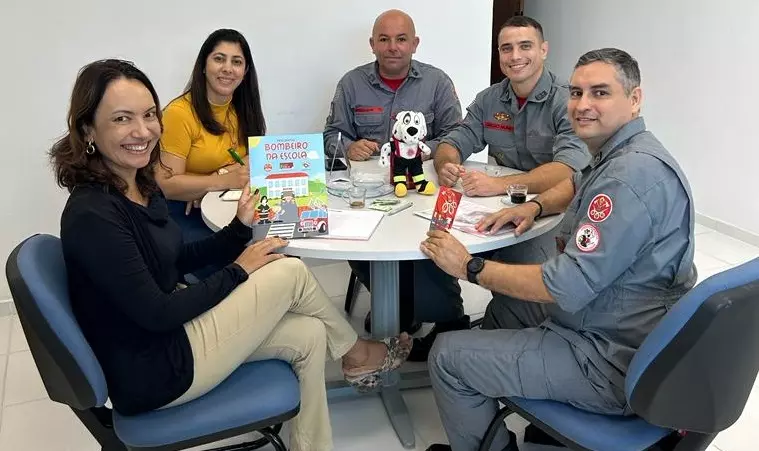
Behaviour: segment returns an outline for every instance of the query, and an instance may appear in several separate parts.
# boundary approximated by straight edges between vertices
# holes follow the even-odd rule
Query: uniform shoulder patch
[[[597,227],[590,223],[585,223],[580,226],[577,231],[575,237],[575,242],[579,250],[586,253],[594,251],[598,246],[600,244],[601,238],[600,232]]]
[[[611,215],[613,208],[613,203],[611,199],[608,195],[602,193],[596,195],[592,200],[588,208],[587,215],[592,222],[599,223],[604,221]]]

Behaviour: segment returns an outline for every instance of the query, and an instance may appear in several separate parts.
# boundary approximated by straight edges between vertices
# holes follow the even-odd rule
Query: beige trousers
[[[194,359],[194,377],[192,385],[182,396],[165,407],[175,406],[199,397],[211,390],[245,362],[268,359],[281,359],[290,363],[299,380],[301,395],[301,410],[291,423],[290,447],[294,451],[323,451],[332,449],[332,433],[328,412],[324,372],[326,355],[335,360],[340,358],[357,342],[357,334],[330,300],[310,271],[300,259],[286,258],[271,263],[254,272],[247,281],[239,286],[218,305],[184,325],[191,345]]]

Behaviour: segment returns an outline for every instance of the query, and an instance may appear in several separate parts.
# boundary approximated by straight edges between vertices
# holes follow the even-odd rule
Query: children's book
[[[476,225],[483,219],[497,210],[463,199],[459,199],[458,204],[454,204],[452,200],[446,200],[441,204],[440,199],[434,209],[423,210],[414,212],[414,214],[431,221],[431,225],[430,229],[435,229],[443,230],[451,228],[481,237],[497,236],[509,233],[514,231],[515,227],[512,223],[506,224],[497,232],[493,233],[487,232],[481,232],[477,230]]]
[[[461,201],[462,193],[453,189],[446,187],[440,187],[434,209],[428,211],[430,222],[429,230],[447,230],[451,228],[453,224]]]
[[[305,134],[258,136],[249,138],[249,156],[251,189],[259,189],[260,196],[252,226],[254,240],[259,240],[269,236],[277,236],[289,239],[326,235],[329,230],[328,197],[325,174],[323,135],[319,134]]]

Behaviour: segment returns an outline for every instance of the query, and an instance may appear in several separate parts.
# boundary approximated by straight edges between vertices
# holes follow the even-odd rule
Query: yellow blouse
[[[247,153],[245,143],[238,142],[238,121],[234,108],[230,102],[224,105],[211,105],[214,116],[217,121],[226,127],[228,131],[218,136],[212,134],[207,131],[194,113],[189,93],[172,101],[163,111],[163,123],[164,129],[161,140],[162,149],[168,153],[186,160],[185,171],[189,173],[204,174],[210,174],[227,165],[236,163],[227,150],[233,146],[241,157],[245,157]]]

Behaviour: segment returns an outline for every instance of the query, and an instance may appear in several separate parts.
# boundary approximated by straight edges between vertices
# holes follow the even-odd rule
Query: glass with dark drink
[[[513,184],[509,186],[507,192],[510,198],[510,202],[514,204],[521,204],[525,202],[527,198],[528,188],[526,185],[520,184]]]

